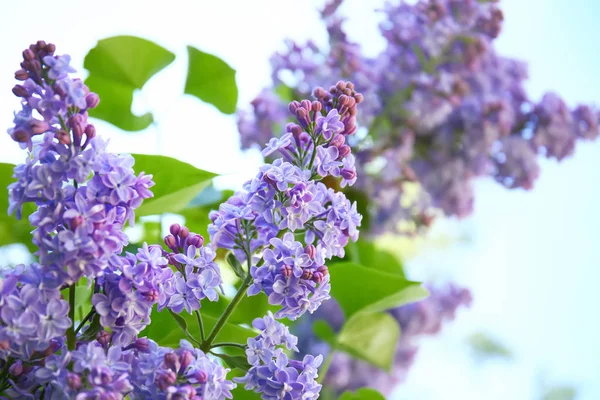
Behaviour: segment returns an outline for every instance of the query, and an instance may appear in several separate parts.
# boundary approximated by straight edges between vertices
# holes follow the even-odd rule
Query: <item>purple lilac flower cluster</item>
[[[306,354],[301,361],[288,358],[284,349],[298,351],[297,344],[298,338],[290,333],[288,327],[274,319],[270,312],[266,317],[254,319],[253,327],[261,331],[256,338],[248,338],[246,353],[248,361],[251,367],[245,376],[235,381],[245,384],[245,388],[260,393],[265,400],[274,400],[281,399],[286,400],[301,399],[314,400],[318,398],[322,386],[315,381],[318,376],[318,368],[321,364],[323,359],[321,355],[315,357]]]
[[[170,252],[157,245],[143,244],[136,254],[122,251],[129,241],[122,228],[135,220],[134,210],[153,193],[148,189],[154,185],[151,175],[135,175],[133,156],[111,154],[87,120],[87,111],[100,101],[80,80],[70,78],[69,56],[54,56],[55,46],[41,41],[22,52],[24,60],[15,76],[23,82],[12,90],[22,101],[23,110],[15,115],[15,126],[7,132],[29,152],[25,163],[14,168],[17,181],[9,186],[10,208],[20,219],[24,203],[34,203],[38,209],[29,217],[40,263],[0,270],[0,395],[11,398],[148,399],[220,400],[232,397],[231,391],[236,385],[226,377],[229,370],[184,340],[178,350],[168,349],[138,335],[149,323],[153,307],[168,308],[172,314],[196,312],[202,336],[197,340],[185,329],[185,333],[205,351],[230,343],[212,344],[236,304],[234,299],[205,340],[200,309],[202,300],[216,301],[222,281],[220,271],[214,260],[217,246],[233,250],[239,259],[250,262],[240,297],[252,283],[251,295],[264,289],[272,303],[284,305],[278,315],[296,318],[307,310],[313,312],[329,294],[329,280],[325,259],[343,255],[348,240],[357,240],[361,217],[343,194],[327,188],[317,180],[330,176],[350,185],[356,180],[355,162],[345,138],[356,131],[356,106],[362,99],[351,83],[341,82],[327,92],[317,88],[315,101],[292,102],[289,107],[299,124],[288,124],[286,136],[269,141],[265,154],[279,151],[284,157],[262,168],[260,174],[212,215],[213,247],[204,247],[204,238],[175,223],[163,241]],[[295,349],[296,338],[270,314],[253,325],[262,332],[258,338],[248,340],[248,352],[258,355],[250,361],[257,375],[245,382],[270,399],[317,398],[321,386],[314,381],[321,359],[308,356],[302,362],[288,359],[280,347]],[[84,277],[92,294],[92,309],[75,328],[76,287]],[[68,289],[69,301],[63,299],[62,289]],[[295,234],[302,234],[303,242],[296,241]]]
[[[336,11],[342,1],[334,0],[329,3],[322,13],[330,38],[330,48],[324,51],[311,42],[304,45],[289,43],[288,51],[272,56],[274,88],[283,83],[300,95],[308,93],[309,88],[338,77],[352,80],[366,99],[358,121],[369,130],[369,136],[358,135],[349,144],[354,148],[357,169],[370,178],[359,181],[358,189],[368,196],[371,218],[370,231],[375,234],[401,231],[408,225],[399,221],[412,221],[416,227],[429,224],[439,208],[448,216],[465,217],[472,212],[474,202],[473,179],[482,176],[491,177],[508,188],[531,189],[540,172],[537,158],[541,155],[560,161],[571,155],[577,139],[592,140],[598,136],[599,111],[583,104],[571,110],[557,94],[548,93],[538,102],[529,98],[524,87],[528,72],[525,63],[498,55],[493,43],[500,33],[504,17],[496,1],[428,0],[388,3],[382,11],[386,17],[380,28],[387,47],[376,57],[364,57],[359,45],[350,41],[342,29],[343,20]],[[253,110],[239,113],[239,128],[244,148],[260,145],[273,134],[273,127],[285,124],[284,106],[272,89],[265,90],[252,102]]]
[[[338,394],[348,390],[353,391],[362,387],[372,387],[387,395],[400,383],[405,379],[418,351],[418,340],[424,336],[437,334],[441,331],[443,323],[454,319],[458,308],[471,305],[471,295],[469,291],[449,283],[444,287],[430,289],[431,296],[422,301],[402,306],[388,311],[397,320],[402,332],[396,350],[392,368],[389,373],[367,363],[356,359],[345,353],[336,352],[333,357],[331,365],[323,381],[324,385]],[[300,339],[298,346],[301,354],[329,354],[330,346],[318,338],[312,333],[312,324],[315,320],[320,319],[327,321],[334,330],[339,331],[344,323],[343,313],[336,302],[331,300],[324,303],[317,313],[309,318],[304,319],[294,326],[294,331]]]
[[[270,139],[262,153],[267,157],[277,151],[280,155],[273,163],[264,165],[257,176],[244,185],[244,190],[232,197],[209,216],[213,222],[209,228],[213,246],[233,250],[239,260],[245,260],[249,263],[251,284],[248,294],[255,295],[262,291],[267,295],[270,304],[281,305],[275,316],[296,319],[307,311],[314,312],[324,300],[328,299],[330,286],[326,259],[344,256],[344,248],[350,239],[356,241],[362,217],[344,194],[328,188],[320,180],[327,178],[340,178],[342,186],[355,184],[356,176],[353,156],[346,140],[356,131],[357,105],[363,101],[362,95],[356,92],[352,83],[341,81],[327,91],[322,88],[314,89],[315,101],[290,102],[288,109],[297,122],[288,124],[284,136]]]
[[[107,341],[101,336],[99,340],[79,345],[75,351],[69,351],[65,347],[59,348],[38,365],[25,364],[19,360],[11,366],[11,375],[12,387],[5,393],[11,398],[92,399],[206,399],[217,399],[232,398],[231,391],[236,385],[225,378],[229,370],[209,358],[201,351],[192,347],[189,342],[182,340],[178,350],[158,346],[155,342],[145,338],[138,339],[127,347],[109,346]]]

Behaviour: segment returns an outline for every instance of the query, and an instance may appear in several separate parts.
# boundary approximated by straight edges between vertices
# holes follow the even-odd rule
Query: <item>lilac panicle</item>
[[[371,220],[370,233],[401,232],[413,234],[416,228],[428,226],[438,209],[448,216],[466,217],[472,213],[475,200],[472,183],[475,178],[488,176],[508,188],[531,189],[539,174],[538,158],[543,155],[560,161],[572,155],[578,140],[594,140],[598,135],[599,111],[583,104],[572,109],[555,93],[545,94],[540,101],[530,99],[525,89],[528,68],[524,63],[498,54],[493,43],[501,33],[504,17],[497,1],[420,0],[415,2],[391,1],[384,6],[380,32],[387,45],[382,52],[372,57],[365,56],[359,45],[350,41],[343,29],[343,19],[337,10],[342,1],[330,0],[321,12],[329,35],[329,48],[321,49],[311,42],[304,45],[289,42],[287,51],[272,56],[273,88],[286,84],[299,96],[310,94],[311,88],[341,77],[351,80],[364,98],[357,121],[369,130],[369,137],[360,132],[349,142],[355,154],[354,161],[359,174],[368,178],[359,180],[356,188],[370,199]],[[281,110],[284,105],[273,89],[264,89],[252,103],[254,109],[238,114],[242,148],[261,145],[272,137],[274,127],[283,126],[290,120]],[[337,170],[338,166],[329,162],[330,154],[323,153],[323,169]],[[417,196],[410,195],[418,185]]]
[[[357,105],[363,101],[363,96],[356,92],[353,83],[341,81],[328,90],[318,87],[313,92],[315,100],[292,101],[287,107],[296,122],[287,124],[284,135],[269,140],[263,152],[264,155],[279,156],[272,163],[264,165],[256,177],[246,183],[242,192],[237,193],[210,215],[212,223],[208,228],[213,246],[233,250],[239,261],[247,261],[252,281],[248,294],[255,295],[262,291],[267,295],[270,304],[282,306],[274,316],[295,319],[307,311],[314,312],[329,295],[330,286],[326,259],[345,256],[344,248],[350,240],[356,241],[362,218],[354,205],[343,194],[327,187],[320,181],[325,178],[341,180],[341,185],[352,185],[356,180],[355,160],[346,141],[356,130]]]
[[[265,400],[278,399],[318,399],[322,385],[316,382],[318,368],[321,364],[323,359],[321,355],[314,357],[307,354],[302,361],[289,359],[283,349],[298,351],[297,344],[298,338],[290,333],[288,327],[274,319],[273,315],[269,312],[267,316],[255,319],[252,326],[261,332],[256,338],[248,338],[246,353],[248,362],[251,366],[245,376],[235,379],[236,382],[245,384],[245,388],[260,393]]]

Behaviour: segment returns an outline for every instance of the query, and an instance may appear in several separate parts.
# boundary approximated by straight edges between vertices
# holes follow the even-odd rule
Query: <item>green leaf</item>
[[[229,254],[228,252],[226,259],[228,263],[233,270],[240,279],[244,280],[246,276],[246,272],[245,272],[243,267],[238,260],[234,254],[230,252]]]
[[[254,296],[246,296],[242,299],[228,319],[228,322],[234,324],[245,324],[250,325],[255,318],[259,318],[265,316],[269,310],[275,313],[276,307],[269,305],[267,296],[262,292]],[[207,302],[202,305],[202,310],[210,315],[217,316],[222,314],[231,300],[222,296],[215,302]]]
[[[28,220],[28,216],[35,210],[35,205],[30,203],[24,204],[23,208],[22,219],[18,221],[14,215],[9,216],[7,212],[9,204],[9,197],[7,186],[15,181],[13,177],[14,164],[0,163],[0,246],[16,243],[22,243],[26,245],[30,251],[34,252],[36,248],[31,241],[31,232],[33,229]]]
[[[346,321],[337,337],[337,348],[380,368],[389,371],[393,363],[396,348],[400,335],[400,328],[397,321],[389,314],[381,312],[373,313],[367,313],[363,312],[354,315],[353,317]]]
[[[368,388],[361,388],[353,392],[347,391],[342,394],[339,398],[339,400],[385,400],[385,397],[381,393],[374,389]]]
[[[212,104],[221,112],[227,114],[231,114],[235,112],[238,98],[238,90],[235,78],[236,71],[221,59],[211,54],[203,52],[191,46],[188,46],[189,65],[185,87],[185,93],[192,95],[205,102]]]
[[[332,295],[339,303],[347,319],[358,312],[373,312],[382,311],[424,299],[428,296],[427,290],[423,288],[419,282],[410,281],[400,276],[378,271],[372,268],[368,268],[354,263],[344,262],[332,264],[329,269],[331,276]]]
[[[488,335],[482,332],[478,332],[469,337],[468,341],[473,351],[477,357],[484,358],[501,358],[509,360],[513,357],[512,352],[504,345]]]
[[[236,368],[242,371],[247,372],[251,366],[248,362],[246,357],[242,356],[232,356],[225,354],[215,353],[220,358],[232,369]]]
[[[137,131],[147,128],[153,121],[152,113],[147,113],[141,116],[132,115],[131,108],[134,91],[142,88],[150,78],[173,62],[175,55],[162,47],[148,40],[132,36],[115,36],[98,41],[97,45],[89,51],[84,60],[84,67],[89,71],[89,75],[85,82],[92,92],[96,92],[102,100],[97,107],[89,111],[90,116],[104,120],[126,131]]]
[[[95,313],[92,317],[91,321],[88,327],[82,335],[81,335],[79,340],[84,341],[88,341],[95,340],[96,334],[102,330],[103,328],[100,322],[100,318],[99,314]]]
[[[569,386],[561,386],[557,387],[554,387],[550,389],[542,396],[542,400],[574,400],[577,396],[577,392],[576,388]]]
[[[398,258],[388,251],[377,248],[376,244],[365,239],[360,239],[355,243],[353,242],[349,243],[347,254],[350,256],[348,260],[366,267],[372,268],[395,275],[402,277],[406,277],[404,271],[402,264]]]
[[[294,89],[288,86],[283,83],[280,83],[275,87],[274,92],[278,95],[282,102],[283,103],[289,103],[296,99],[296,94]]]
[[[317,337],[318,337],[333,347],[335,347],[337,341],[336,334],[329,324],[324,320],[316,320],[313,324],[313,331]]]
[[[184,209],[210,182],[217,174],[199,169],[189,164],[170,157],[155,155],[132,154],[135,159],[134,170],[139,173],[153,174],[153,179],[156,184],[150,189],[154,192],[154,197],[145,201],[136,211],[136,217],[170,212],[175,213]]]
[[[189,340],[186,335],[175,323],[169,312],[165,311],[159,312],[155,308],[151,315],[151,322],[139,336],[147,336],[156,341],[160,346],[174,347],[178,347],[181,339]],[[227,322],[217,336],[214,342],[227,342],[246,343],[248,337],[255,337],[257,333],[253,330]],[[179,316],[185,320],[189,333],[194,337],[200,339],[200,334],[195,315],[191,315],[184,311]],[[205,332],[209,332],[215,324],[220,314],[213,315],[206,312],[203,301],[203,307],[200,311],[202,315]]]
[[[188,325],[186,319],[179,314],[175,313],[171,309],[167,309],[182,332],[185,333],[186,339],[190,337],[195,337],[189,332],[188,328]]]

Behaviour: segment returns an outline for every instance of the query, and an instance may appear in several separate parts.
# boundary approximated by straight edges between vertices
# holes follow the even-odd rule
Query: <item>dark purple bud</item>
[[[28,79],[29,78],[29,74],[23,69],[19,69],[19,70],[15,72],[15,79],[19,80],[20,81],[24,81]]]
[[[346,88],[347,87],[345,82],[343,81],[338,81],[335,86],[337,90],[342,91],[344,91]]]
[[[295,124],[292,125],[294,125],[291,129],[291,131],[294,137],[297,138],[301,135],[302,131],[302,129],[299,125]]]
[[[296,112],[296,111],[300,105],[301,104],[296,101],[293,101],[289,103],[288,108],[291,114],[295,114]]]
[[[9,373],[14,376],[18,376],[22,374],[23,372],[23,365],[21,361],[22,360],[16,360],[9,368]]]
[[[50,43],[48,43],[46,47],[46,51],[48,55],[53,55],[56,50],[56,46],[54,44]]]
[[[99,96],[95,93],[90,93],[86,96],[85,101],[86,99],[87,108],[94,108],[98,105],[100,100]]]
[[[301,103],[300,102],[302,108],[307,112],[311,110],[312,106],[312,105],[310,101],[305,99],[306,100],[302,100]]]
[[[344,145],[345,141],[345,139],[344,135],[338,134],[336,134],[333,138],[331,142],[330,141],[330,146],[334,146],[339,148],[340,146]]]
[[[78,390],[81,386],[81,378],[77,374],[70,372],[68,372],[67,377],[67,384],[70,388],[74,390]]]
[[[198,248],[202,247],[204,243],[204,239],[201,235],[197,234],[192,234],[188,239],[187,245],[194,246],[197,248]]]
[[[36,59],[33,60],[29,62],[29,66],[31,71],[39,74],[41,71],[41,66],[40,62]]]
[[[35,53],[30,49],[25,49],[22,54],[24,60],[29,61],[33,60],[35,57]]]
[[[70,145],[71,143],[71,139],[70,135],[67,132],[63,130],[58,130],[60,131],[55,132],[55,137],[61,144]]]
[[[96,334],[96,339],[100,345],[105,346],[106,346],[110,343],[111,339],[111,333],[104,330],[102,330]]]
[[[346,169],[342,169],[340,173],[341,175],[344,179],[349,181],[354,179],[356,176],[356,172],[352,170]]]
[[[154,289],[144,293],[143,295],[146,300],[152,303],[154,303],[158,301],[159,295],[158,291]]]
[[[179,237],[182,239],[185,239],[189,237],[190,233],[189,229],[187,227],[183,226],[180,231],[179,233]]]
[[[321,273],[325,276],[329,275],[328,268],[326,265],[322,265],[324,266],[320,266],[317,268],[317,272]]]
[[[0,350],[8,350],[10,347],[10,343],[7,341],[0,341]]]
[[[324,88],[320,87],[316,87],[313,92],[313,94],[316,98],[320,99],[327,96],[327,93]]]
[[[314,245],[310,244],[308,244],[305,248],[305,253],[313,260],[316,254],[316,248]]]
[[[172,235],[167,235],[166,237],[165,235],[164,241],[167,247],[172,250],[175,251],[177,251],[177,242],[176,238]]]
[[[29,97],[29,93],[25,87],[21,85],[15,85],[12,90],[12,91],[15,96],[24,98]]]
[[[146,338],[138,338],[133,344],[133,348],[140,352],[148,352],[149,350],[150,341]]]
[[[193,362],[194,358],[193,354],[189,351],[185,350],[181,352],[180,356],[181,370],[183,371]]]
[[[95,125],[90,124],[88,125],[87,125],[84,131],[87,138],[87,139],[91,139],[95,137],[96,135],[96,130],[94,126]]]
[[[44,50],[46,48],[47,44],[45,41],[41,40],[40,40],[36,42],[35,46],[40,50]]]
[[[356,104],[359,104],[363,102],[364,100],[364,96],[360,93],[356,93],[354,96],[354,98],[356,102]]]
[[[208,380],[208,376],[206,372],[199,370],[197,370],[194,374],[194,378],[196,379],[198,383],[203,384],[207,382]]]
[[[81,142],[81,139],[85,131],[85,127],[83,118],[81,114],[75,114],[69,118],[69,125],[71,128],[74,136],[75,142],[78,146]]]
[[[31,129],[34,135],[41,134],[47,132],[50,128],[49,124],[46,121],[32,120],[30,124]]]
[[[302,273],[301,279],[307,280],[311,280],[313,277],[313,270],[308,269],[304,269],[306,270],[303,270],[303,275]]]
[[[170,226],[170,231],[172,235],[177,236],[179,233],[181,229],[181,227],[179,224],[175,223]]]
[[[171,352],[164,355],[164,363],[166,367],[174,371],[178,371],[179,369],[179,359],[178,355],[174,352]]]
[[[340,159],[340,160],[347,156],[347,155],[351,153],[351,147],[347,145],[343,145],[339,148],[339,152],[338,159]]]
[[[168,389],[168,388],[176,383],[177,379],[176,373],[170,370],[166,370],[168,371],[161,371],[157,374],[156,381],[157,386],[163,391]]]
[[[321,283],[324,277],[323,274],[317,271],[318,272],[314,272],[312,276],[312,281],[316,282],[317,283]]]
[[[312,103],[312,107],[311,107],[313,112],[317,113],[321,112],[322,108],[322,104],[321,103],[317,101],[313,101]]]
[[[84,220],[82,216],[80,215],[77,216],[73,218],[69,221],[69,225],[70,229],[74,231],[74,230],[82,224]]]
[[[292,274],[292,267],[288,265],[282,265],[280,273],[286,277],[290,277]]]
[[[14,131],[11,135],[14,141],[18,142],[19,143],[25,143],[29,142],[30,138],[30,135],[25,131],[21,129],[19,129]]]

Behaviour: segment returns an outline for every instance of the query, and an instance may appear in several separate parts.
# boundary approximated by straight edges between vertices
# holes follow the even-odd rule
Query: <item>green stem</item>
[[[83,319],[75,330],[75,334],[77,334],[85,324],[87,321],[91,319],[91,317],[95,314],[95,310],[93,307]]]
[[[319,371],[319,375],[317,379],[318,384],[323,382],[325,377],[332,362],[335,351],[335,348],[332,347],[329,352],[326,358]]]
[[[204,342],[205,340],[205,335],[203,322],[202,317],[199,311],[197,309],[195,312],[197,319],[199,327],[201,337],[201,341]]]
[[[202,349],[205,353],[211,348],[212,343],[227,321],[228,319],[245,295],[252,280],[252,276],[248,275],[232,300],[228,305],[224,312],[220,317],[211,331],[207,339],[203,342]]]
[[[235,347],[243,349],[247,348],[246,347],[246,345],[238,343],[230,342],[222,342],[220,343],[216,343],[212,345],[211,344],[211,348],[224,347]]]
[[[75,302],[76,288],[76,284],[74,284],[69,287],[69,317],[71,320],[71,327],[67,331],[67,345],[69,350],[74,350],[76,344],[75,321]]]

